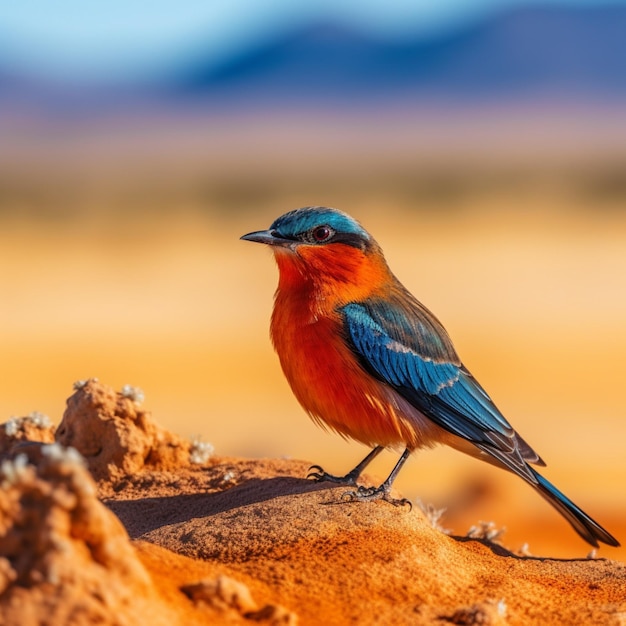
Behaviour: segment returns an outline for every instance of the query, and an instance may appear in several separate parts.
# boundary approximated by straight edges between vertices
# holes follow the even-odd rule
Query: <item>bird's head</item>
[[[314,246],[319,247],[340,244],[351,246],[365,252],[373,239],[357,221],[339,210],[327,207],[306,207],[291,211],[279,217],[273,222],[268,230],[257,231],[244,235],[241,239],[289,249],[293,252],[297,252],[300,246]]]
[[[371,235],[353,218],[337,209],[325,207],[305,207],[288,212],[274,221],[268,230],[258,231],[244,235],[241,239],[271,245],[279,267],[282,288],[305,282],[312,282],[318,290],[339,285],[346,291],[349,287],[363,289],[388,275],[389,271],[379,246]]]

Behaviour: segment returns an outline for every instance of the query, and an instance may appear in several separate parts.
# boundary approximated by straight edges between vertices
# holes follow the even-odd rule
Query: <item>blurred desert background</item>
[[[31,8],[4,7],[0,27],[0,305],[0,417],[41,412],[58,424],[75,380],[95,377],[119,389],[126,383],[141,387],[156,421],[178,434],[210,441],[220,455],[303,458],[337,474],[351,469],[367,450],[316,428],[293,399],[269,342],[268,327],[277,275],[268,250],[238,240],[243,233],[264,228],[288,209],[315,204],[335,206],[355,216],[378,239],[396,276],[446,325],[464,361],[512,423],[548,463],[545,475],[624,543],[626,539],[626,425],[624,404],[626,340],[626,60],[623,51],[626,2],[486,3],[473,12],[450,0],[441,16],[403,4],[350,3],[341,11],[321,2],[317,10],[235,3],[229,12],[190,2],[173,15],[161,4],[145,16],[136,2],[110,4],[88,15],[81,3],[65,0],[52,16],[36,1]],[[520,480],[448,449],[416,453],[395,482],[405,496],[448,509],[441,524],[461,534],[481,519],[508,528],[503,542],[515,549],[527,542],[533,555],[584,556],[589,550],[560,517]],[[370,471],[385,477],[397,456],[384,453]],[[599,554],[624,560],[626,550],[605,548]]]

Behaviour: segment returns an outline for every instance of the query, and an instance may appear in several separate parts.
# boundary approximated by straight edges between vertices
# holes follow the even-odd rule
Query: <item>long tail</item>
[[[533,469],[529,468],[537,480],[537,484],[533,485],[540,494],[553,506],[560,512],[582,538],[593,546],[598,547],[599,541],[612,546],[619,546],[620,544],[613,536],[578,507],[553,485]]]

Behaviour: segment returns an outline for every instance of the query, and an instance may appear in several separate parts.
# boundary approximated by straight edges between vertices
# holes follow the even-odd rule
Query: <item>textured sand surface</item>
[[[559,560],[518,555],[487,539],[450,536],[435,528],[419,508],[393,507],[384,502],[356,503],[341,497],[346,489],[305,480],[309,463],[287,460],[254,460],[209,456],[206,449],[184,441],[154,424],[135,390],[127,389],[121,394],[91,379],[77,388],[55,433],[57,445],[49,445],[54,428],[31,416],[0,427],[0,452],[3,456],[0,507],[0,622],[9,626],[40,624],[245,624],[623,624],[626,620],[626,565],[605,559]],[[70,444],[84,457],[64,448]]]

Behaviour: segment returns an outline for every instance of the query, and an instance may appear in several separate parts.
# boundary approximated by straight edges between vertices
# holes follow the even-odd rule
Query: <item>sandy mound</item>
[[[290,461],[230,461],[226,467],[239,467],[239,476],[229,485],[219,481],[225,470],[219,465],[205,473],[205,482],[198,480],[195,492],[165,496],[163,484],[141,495],[141,488],[129,488],[129,500],[109,500],[109,505],[123,521],[131,535],[200,561],[225,564],[232,576],[249,581],[256,592],[262,580],[269,599],[293,608],[304,624],[357,624],[430,624],[442,620],[454,623],[551,624],[614,624],[626,610],[626,566],[607,560],[560,561],[516,556],[489,541],[447,536],[433,527],[420,511],[395,508],[385,503],[352,503],[341,499],[342,489],[302,480],[307,464]]]
[[[345,489],[304,480],[309,463],[281,460],[246,460],[209,456],[207,447],[187,443],[156,426],[140,405],[136,390],[117,393],[93,380],[79,385],[55,434],[58,442],[78,448],[97,481],[97,487],[74,452],[63,452],[59,445],[40,447],[30,466],[24,456],[3,464],[4,487],[0,497],[0,622],[11,626],[48,623],[71,624],[192,624],[221,623],[312,624],[623,624],[626,619],[626,565],[609,560],[551,560],[515,555],[485,538],[491,529],[476,532],[478,538],[451,537],[437,529],[419,509],[397,508],[383,502],[355,503],[341,498]]]
[[[24,417],[13,417],[7,422],[0,426],[0,458],[12,459],[19,454],[23,454],[32,460],[37,461],[40,457],[40,443],[54,443],[55,429],[47,416],[36,412]]]
[[[127,386],[119,394],[109,387],[99,384],[95,378],[75,384],[76,393],[67,400],[67,408],[55,434],[56,441],[66,447],[73,447],[85,457],[90,471],[96,480],[114,480],[137,473],[147,467],[166,470],[170,467],[178,467],[189,462],[191,444],[162,429],[150,418],[150,414],[141,408],[143,397],[141,390]]]
[[[36,466],[28,465],[24,456],[3,463],[0,497],[0,550],[1,586],[0,623],[26,625],[35,624],[140,623],[140,617],[159,599],[150,590],[148,573],[136,556],[122,525],[97,499],[95,485],[78,454],[54,444],[43,447],[40,463]],[[163,606],[152,623],[167,624],[168,607]]]

